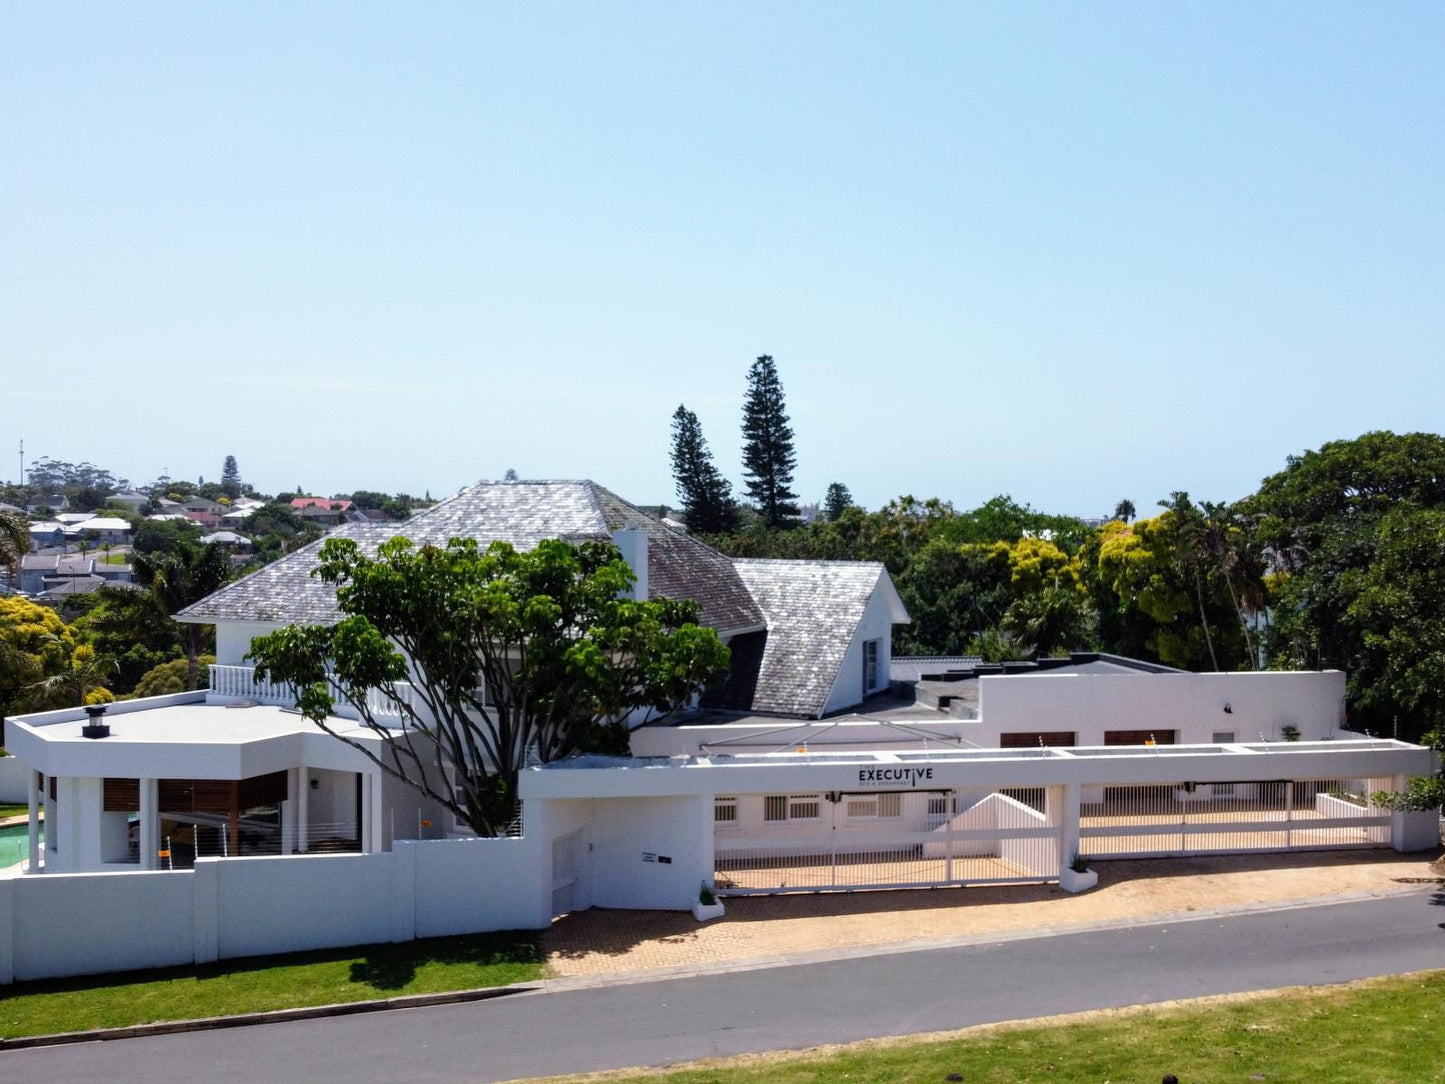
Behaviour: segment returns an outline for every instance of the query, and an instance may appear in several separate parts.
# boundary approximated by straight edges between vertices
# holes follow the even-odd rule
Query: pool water
[[[28,857],[28,824],[18,824],[0,828],[0,868],[4,868],[20,863]],[[42,824],[40,837],[43,848],[44,830]]]

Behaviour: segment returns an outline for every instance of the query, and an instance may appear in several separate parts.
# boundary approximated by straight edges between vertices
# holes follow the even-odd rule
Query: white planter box
[[[720,901],[709,905],[698,902],[693,903],[692,910],[695,918],[699,923],[722,917],[725,912],[724,904]]]
[[[1083,891],[1095,887],[1099,881],[1097,871],[1087,870],[1081,873],[1065,867],[1060,873],[1059,884],[1062,890],[1072,893]]]

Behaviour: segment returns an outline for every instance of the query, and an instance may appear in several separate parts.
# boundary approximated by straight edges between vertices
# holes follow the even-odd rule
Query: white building
[[[252,638],[293,622],[328,623],[339,617],[333,590],[312,576],[320,543],[305,547],[181,612],[179,619],[217,626],[217,657],[208,691],[113,704],[99,721],[76,709],[8,720],[3,742],[29,769],[30,847],[27,877],[0,877],[0,980],[531,925],[583,906],[688,908],[705,882],[724,894],[1028,881],[1072,882],[1071,859],[1370,846],[1413,850],[1438,843],[1434,816],[1389,813],[1371,797],[1436,768],[1433,752],[1398,742],[1361,740],[1342,728],[1342,674],[1186,674],[1106,656],[933,682],[929,663],[913,665],[918,701],[891,696],[891,627],[908,618],[881,564],[729,559],[590,482],[480,483],[400,524],[344,524],[333,531],[369,549],[398,533],[425,544],[460,536],[530,547],[545,538],[614,541],[634,571],[638,596],[690,598],[733,652],[730,673],[693,713],[632,731],[633,760],[573,760],[522,773],[520,838],[477,841],[439,805],[385,774],[364,752],[325,734],[294,712],[288,690],[259,682],[244,659]],[[106,913],[109,923],[69,922],[97,940],[92,948],[26,942],[22,931],[54,929],[53,916]],[[398,739],[337,718],[330,724],[367,748]],[[151,924],[116,919],[139,908]],[[155,935],[155,922],[190,939]]]

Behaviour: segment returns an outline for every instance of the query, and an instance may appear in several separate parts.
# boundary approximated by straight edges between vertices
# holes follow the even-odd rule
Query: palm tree
[[[1172,514],[1176,535],[1176,558],[1181,575],[1193,581],[1201,623],[1213,670],[1220,671],[1205,606],[1202,569],[1207,557],[1205,542],[1205,522],[1200,510],[1192,503],[1186,491],[1174,491],[1170,500],[1158,502]]]
[[[165,614],[171,615],[213,593],[229,580],[231,571],[229,559],[221,546],[179,540],[169,551],[133,555],[132,563],[135,581],[146,588]],[[181,640],[189,663],[187,683],[188,690],[196,689],[199,667],[198,659],[206,644],[206,625],[178,623]]]
[[[47,707],[71,707],[85,704],[89,695],[98,689],[104,689],[109,678],[117,668],[115,661],[109,657],[97,655],[89,644],[81,644],[75,648],[60,671],[31,685],[36,702]]]
[[[1249,526],[1236,507],[1201,501],[1204,528],[1203,539],[1204,549],[1218,567],[1240,621],[1245,643],[1253,668],[1258,669],[1260,664],[1258,652],[1250,630],[1246,609],[1257,611],[1264,605],[1264,558]],[[1235,583],[1236,579],[1241,580],[1237,590]]]
[[[1131,500],[1126,498],[1119,501],[1114,511],[1113,518],[1127,524],[1136,517],[1136,512],[1135,506]]]
[[[30,538],[28,525],[24,519],[12,513],[0,513],[0,563],[8,569],[9,583],[12,590],[19,591],[19,568],[22,558],[30,549]]]

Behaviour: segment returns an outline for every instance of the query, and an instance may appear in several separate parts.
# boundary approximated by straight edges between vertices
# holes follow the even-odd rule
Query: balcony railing
[[[212,697],[230,700],[248,700],[258,703],[295,707],[295,698],[289,687],[284,684],[256,679],[254,667],[212,664],[209,668],[209,686]],[[373,717],[379,719],[401,719],[406,718],[393,702],[377,690],[368,691],[366,704]],[[424,703],[411,683],[397,683],[396,690],[403,702],[425,720],[427,713]],[[357,713],[349,704],[338,698],[334,714],[344,718],[357,718]]]

